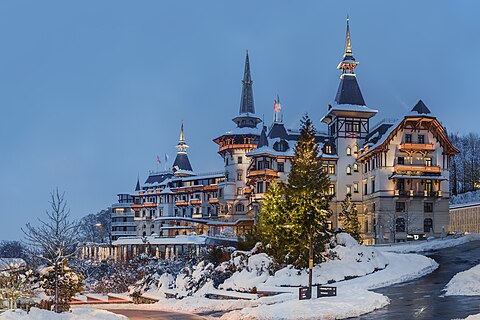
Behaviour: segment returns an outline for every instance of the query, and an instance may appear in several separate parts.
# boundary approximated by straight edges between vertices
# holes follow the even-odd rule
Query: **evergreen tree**
[[[41,278],[41,285],[47,295],[51,297],[57,297],[55,305],[56,312],[64,312],[70,310],[70,303],[74,296],[82,291],[83,284],[81,275],[74,273],[67,265],[66,261],[62,264],[49,267],[45,269]]]
[[[328,175],[323,168],[315,135],[315,130],[309,117],[306,114],[302,120],[302,125],[299,139],[294,151],[295,153],[292,163],[292,168],[288,178],[288,182],[286,196],[290,222],[289,235],[290,239],[289,244],[289,261],[298,267],[308,267],[310,235],[312,234],[314,246],[314,256],[317,263],[321,258],[321,254],[325,250],[325,245],[328,239],[327,228],[327,221],[331,214],[328,203],[331,197],[328,193],[328,189],[330,182]]]
[[[355,204],[351,200],[351,195],[348,194],[345,200],[341,203],[342,209],[340,213],[341,222],[342,222],[343,231],[350,234],[352,237],[360,243],[361,242],[360,229],[360,225],[358,217],[358,212]]]
[[[288,253],[288,236],[290,223],[287,213],[287,207],[285,197],[286,189],[284,184],[280,184],[273,181],[269,187],[262,202],[260,213],[259,211],[258,222],[256,228],[258,239],[263,245],[264,251],[274,258],[276,262],[281,264],[285,262],[285,257]]]

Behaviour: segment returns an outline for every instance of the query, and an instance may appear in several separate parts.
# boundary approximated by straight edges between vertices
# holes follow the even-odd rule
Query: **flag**
[[[280,112],[281,110],[281,105],[278,98],[278,102],[276,98],[274,101],[274,111],[276,112]]]
[[[161,161],[158,155],[157,156],[157,160],[156,158],[157,164],[161,164]]]
[[[168,154],[165,153],[165,162],[168,162],[169,157]]]

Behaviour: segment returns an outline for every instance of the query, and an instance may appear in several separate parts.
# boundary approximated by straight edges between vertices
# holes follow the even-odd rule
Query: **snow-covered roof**
[[[258,137],[261,133],[261,130],[263,129],[259,128],[255,127],[256,128],[247,127],[239,128],[241,127],[237,127],[233,129],[226,132],[225,134],[228,135],[240,135],[245,134],[258,135]]]

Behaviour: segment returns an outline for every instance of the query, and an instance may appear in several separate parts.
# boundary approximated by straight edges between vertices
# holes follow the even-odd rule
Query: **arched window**
[[[354,172],[358,172],[358,165],[359,164],[355,163],[353,165],[353,170]]]
[[[347,156],[351,156],[352,151],[351,147],[347,147],[346,152]]]
[[[236,212],[244,212],[244,204],[242,203],[238,203],[236,206]]]
[[[431,218],[427,218],[425,219],[424,220],[424,232],[428,233],[433,232],[433,220]]]
[[[396,221],[396,232],[405,232],[405,219],[403,218],[397,218]]]
[[[358,151],[358,145],[355,144],[353,147],[353,152],[355,155]]]
[[[351,175],[352,173],[352,169],[350,165],[349,164],[346,168],[346,173],[347,175]]]

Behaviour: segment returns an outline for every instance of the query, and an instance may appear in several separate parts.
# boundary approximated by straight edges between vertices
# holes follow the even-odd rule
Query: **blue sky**
[[[245,50],[250,51],[256,113],[271,123],[274,96],[281,95],[286,126],[296,127],[303,113],[308,112],[321,130],[319,120],[335,96],[339,80],[338,64],[344,47],[345,17],[350,14],[353,52],[360,64],[356,71],[367,105],[380,111],[372,123],[387,117],[401,117],[421,98],[450,131],[466,132],[478,130],[478,77],[475,65],[480,52],[480,26],[476,22],[479,5],[474,1],[120,1],[19,1],[0,1],[0,148],[0,197],[3,207],[0,216],[0,239],[21,239],[20,227],[44,215],[50,192],[57,187],[65,193],[74,218],[101,210],[116,201],[116,193],[132,191],[138,174],[144,180],[149,170],[156,170],[155,157],[167,153],[173,161],[181,123],[183,119],[191,164],[198,173],[222,169],[222,163],[212,139],[233,127],[231,120],[238,112]]]

